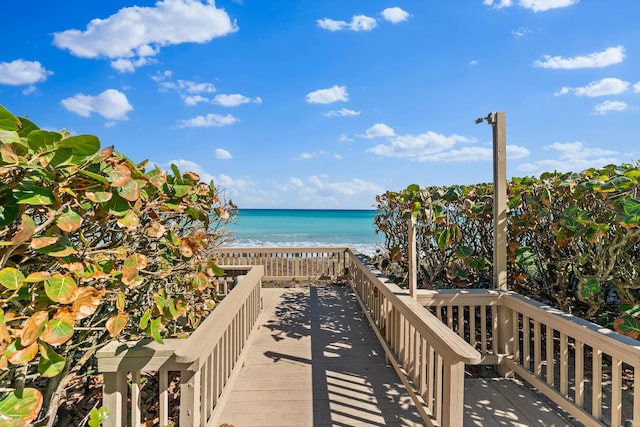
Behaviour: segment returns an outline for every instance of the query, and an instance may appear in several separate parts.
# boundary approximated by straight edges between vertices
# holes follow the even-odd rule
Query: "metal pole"
[[[507,290],[507,190],[506,167],[506,115],[504,111],[490,114],[491,119],[489,121],[493,128],[493,166],[494,188],[494,217],[493,224],[494,230],[493,263],[493,279],[495,288],[501,290]]]

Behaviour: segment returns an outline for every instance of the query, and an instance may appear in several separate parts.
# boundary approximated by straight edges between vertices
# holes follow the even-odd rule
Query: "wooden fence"
[[[104,423],[104,427],[140,426],[143,419],[148,415],[144,410],[157,406],[159,426],[169,425],[171,394],[170,379],[175,378],[179,383],[178,403],[179,409],[179,424],[183,426],[205,426],[213,417],[218,401],[222,398],[227,384],[239,365],[252,332],[255,328],[261,305],[261,281],[263,274],[263,266],[239,267],[244,276],[233,289],[188,339],[166,339],[162,345],[150,340],[130,342],[112,342],[97,353],[99,371],[104,374],[103,404],[109,411],[109,416]],[[158,382],[157,398],[143,404],[141,400],[142,374],[153,374],[153,380]],[[234,274],[241,273],[236,268]]]
[[[217,403],[224,399],[226,385],[242,357],[259,312],[261,280],[295,280],[325,277],[346,279],[353,288],[365,314],[382,344],[388,360],[398,373],[428,426],[462,426],[464,417],[464,367],[469,364],[496,364],[499,373],[508,376],[516,374],[546,395],[586,426],[640,426],[640,401],[634,394],[635,375],[640,367],[640,343],[629,338],[511,292],[495,290],[418,290],[414,296],[389,281],[360,255],[347,248],[235,249],[225,248],[219,262],[257,267],[236,267],[247,271],[246,275],[188,340],[166,340],[164,346],[151,342],[113,343],[99,351],[99,370],[105,374],[104,404],[111,414],[105,426],[140,425],[142,414],[140,399],[140,372],[159,372],[159,390],[160,426],[168,423],[168,378],[173,371],[180,375],[180,426],[204,426],[214,418]],[[132,407],[127,417],[127,400]]]
[[[417,299],[419,303],[427,308],[467,342],[482,354],[484,364],[498,364],[500,373],[507,376],[515,374],[539,390],[583,424],[589,426],[640,426],[640,398],[634,394],[635,375],[640,367],[640,342],[512,292],[477,290],[443,290],[433,291],[419,290]]]

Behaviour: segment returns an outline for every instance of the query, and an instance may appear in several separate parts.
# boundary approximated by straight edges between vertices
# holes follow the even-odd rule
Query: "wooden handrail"
[[[97,352],[98,370],[104,374],[103,404],[109,411],[110,415],[104,422],[104,427],[115,427],[140,425],[143,416],[141,404],[141,372],[157,372],[159,388],[158,393],[159,421],[161,426],[168,424],[169,414],[168,380],[170,371],[180,372],[180,400],[179,423],[186,426],[207,425],[218,415],[217,402],[223,398],[227,385],[246,354],[246,345],[256,325],[261,306],[260,292],[263,266],[235,266],[230,268],[234,278],[245,269],[246,274],[216,308],[187,339],[165,339],[163,345],[147,339],[133,342],[112,342]],[[129,415],[127,409],[129,399],[131,408]]]
[[[220,341],[224,334],[226,329],[219,326],[224,323],[237,314],[238,307],[242,305],[252,291],[253,287],[239,285],[244,281],[251,283],[260,282],[263,275],[264,270],[263,266],[255,266],[251,267],[247,266],[248,273],[236,287],[223,301],[226,304],[220,304],[216,308],[175,352],[175,362],[190,365],[190,370],[196,370],[200,369],[200,361],[203,361],[210,353],[213,346]]]
[[[424,421],[428,426],[462,427],[464,420],[464,369],[466,364],[476,364],[481,362],[481,355],[419,303],[408,293],[389,281],[381,272],[376,270],[357,255],[350,251],[349,268],[350,281],[364,313],[381,343],[389,362],[393,366],[412,399]]]

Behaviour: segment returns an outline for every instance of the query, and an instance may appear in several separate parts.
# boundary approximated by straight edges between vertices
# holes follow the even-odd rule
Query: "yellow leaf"
[[[45,311],[39,311],[34,313],[31,317],[26,320],[21,335],[21,341],[22,345],[27,346],[35,342],[42,332],[44,328],[44,324],[48,321],[48,313]]]
[[[37,341],[26,347],[20,346],[14,346],[15,343],[9,346],[5,353],[10,364],[19,365],[27,363],[32,360],[36,356],[38,349]]]
[[[22,222],[16,234],[12,237],[11,242],[15,245],[21,244],[27,241],[32,237],[36,227],[35,223],[32,218],[27,215],[22,215]]]
[[[127,323],[129,318],[128,314],[123,312],[119,312],[118,314],[113,316],[107,321],[106,326],[107,329],[111,338],[114,338],[120,334],[124,329]]]
[[[101,289],[99,290],[91,286],[86,286],[78,289],[77,297],[72,306],[72,311],[76,320],[81,320],[93,314],[99,306],[103,299],[105,293],[105,289]]]

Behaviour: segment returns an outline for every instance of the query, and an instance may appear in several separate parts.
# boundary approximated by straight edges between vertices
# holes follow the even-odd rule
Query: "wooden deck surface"
[[[391,367],[386,365],[380,344],[364,318],[349,287],[319,286],[296,288],[263,288],[264,311],[258,321],[260,325],[249,349],[246,361],[225,400],[219,403],[224,406],[219,423],[227,423],[236,427],[266,426],[351,426],[420,426],[424,425],[405,389]],[[467,379],[465,390],[465,426],[569,426],[566,418],[560,417],[529,389],[512,380],[496,379]]]

